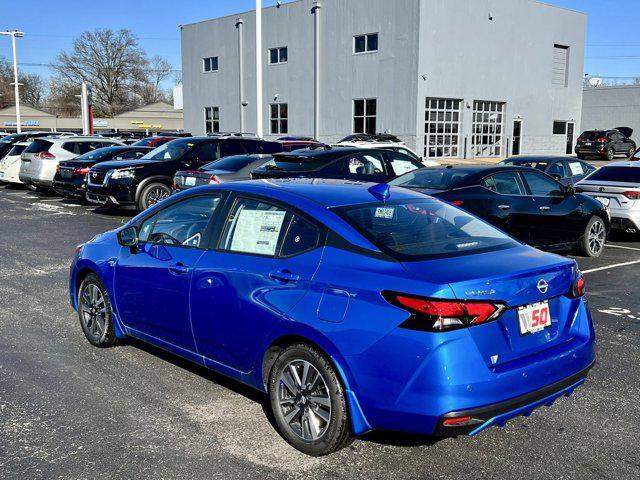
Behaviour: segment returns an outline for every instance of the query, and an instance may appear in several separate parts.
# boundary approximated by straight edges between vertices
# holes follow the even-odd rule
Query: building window
[[[219,107],[205,107],[204,111],[205,115],[205,133],[216,133],[220,132]]]
[[[501,102],[489,101],[474,101],[472,136],[472,150],[474,157],[498,157],[502,156],[503,150],[503,121],[505,104]]]
[[[353,110],[354,114],[353,119],[353,133],[357,133],[376,134],[376,128],[377,104],[377,99],[373,98],[374,99],[355,99],[353,103]]]
[[[288,47],[280,47],[274,48],[269,49],[269,64],[278,64],[287,63],[288,59]]]
[[[208,58],[203,58],[203,71],[204,73],[208,73],[218,71],[219,66],[218,65],[218,57],[206,57]]]
[[[378,33],[367,34],[354,36],[354,41],[353,48],[354,54],[367,53],[374,52],[378,51]]]
[[[554,121],[553,124],[553,134],[556,135],[566,135],[567,131],[567,121]]]
[[[426,98],[425,125],[425,140],[424,157],[431,158],[458,158],[460,150],[460,131],[461,111],[462,99]]]
[[[554,47],[553,60],[552,83],[559,86],[568,87],[569,61],[569,48],[570,47],[556,44]]]
[[[275,135],[286,134],[288,133],[288,104],[284,103],[278,104],[270,104],[270,133]]]

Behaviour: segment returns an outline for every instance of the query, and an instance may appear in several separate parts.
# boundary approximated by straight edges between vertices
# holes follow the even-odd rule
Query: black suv
[[[424,167],[421,162],[405,154],[385,149],[372,149],[349,147],[333,147],[324,146],[316,148],[274,155],[272,160],[251,172],[251,179],[300,177],[307,178],[344,179],[379,183],[386,182],[402,174]]]
[[[178,170],[196,169],[218,159],[233,155],[263,153],[271,154],[283,151],[281,144],[276,142],[269,142],[254,138],[228,137],[193,137],[173,140],[153,150],[139,160],[108,162],[101,162],[90,169],[88,176],[87,200],[95,204],[117,206],[134,206],[139,210],[143,210],[171,195],[174,175]]]
[[[630,138],[634,130],[628,127],[619,127],[611,130],[592,130],[583,132],[577,140],[575,151],[579,159],[584,159],[589,155],[597,155],[605,159],[610,161],[614,159],[615,155],[622,154],[628,157],[632,156],[636,150],[636,143]]]

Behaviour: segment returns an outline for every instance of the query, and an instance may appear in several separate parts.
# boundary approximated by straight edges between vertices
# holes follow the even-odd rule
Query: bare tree
[[[37,74],[24,74],[19,71],[20,95],[21,101],[26,105],[36,108],[41,108],[45,100],[46,88],[45,82],[41,76]],[[14,80],[14,76],[12,64],[5,57],[0,57],[0,109],[15,104],[14,93],[14,87],[12,84]]]
[[[62,84],[79,86],[84,81],[93,87],[93,100],[96,113],[108,116],[113,116],[125,109],[130,108],[135,100],[132,93],[138,85],[146,81],[145,73],[148,63],[145,52],[139,47],[137,39],[130,30],[123,29],[116,32],[110,29],[99,29],[92,32],[88,31],[82,33],[73,43],[73,47],[70,53],[63,52],[58,55],[54,68],[58,82]]]
[[[162,89],[162,83],[170,77],[173,71],[170,63],[165,59],[159,56],[153,56],[150,61],[148,69],[145,71],[146,75],[146,79],[138,88],[138,93],[142,104],[148,104],[160,101],[168,101],[167,92]]]

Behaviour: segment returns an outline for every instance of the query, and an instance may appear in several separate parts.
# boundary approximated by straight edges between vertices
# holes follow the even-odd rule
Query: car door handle
[[[498,208],[502,210],[509,210],[511,208],[510,205],[498,205]]]
[[[296,282],[300,280],[300,276],[287,270],[280,270],[269,273],[269,277],[274,280],[286,283],[292,282]]]
[[[168,267],[169,272],[175,275],[183,275],[189,273],[190,269],[190,268],[183,264],[179,262],[179,263],[172,265]]]
[[[544,211],[549,211],[552,209],[548,206],[543,206],[539,208],[541,209],[539,210]]]

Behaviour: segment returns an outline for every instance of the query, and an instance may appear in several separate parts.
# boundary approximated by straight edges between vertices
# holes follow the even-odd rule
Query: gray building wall
[[[608,129],[624,126],[634,128],[633,138],[638,140],[640,131],[640,85],[602,87],[585,89],[583,95],[582,126],[583,130]]]
[[[552,135],[553,120],[575,120],[578,131],[582,104],[582,82],[586,18],[583,14],[542,4],[532,0],[494,0],[488,1],[445,0],[323,0],[321,10],[321,78],[320,140],[333,143],[353,131],[353,98],[377,98],[377,130],[393,132],[422,153],[424,145],[425,97],[438,97],[463,99],[462,134],[470,142],[473,100],[490,100],[506,102],[503,143],[510,142],[513,117],[521,116],[524,123],[523,153],[563,153],[567,138]],[[243,19],[245,101],[245,131],[255,132],[255,15],[254,11],[183,26],[182,35],[185,129],[195,134],[204,134],[204,106],[220,106],[220,131],[237,131],[240,125],[237,18]],[[263,10],[263,120],[265,137],[269,139],[269,103],[289,103],[289,134],[313,135],[313,76],[314,20],[311,0],[299,0]],[[551,81],[554,43],[570,46],[568,87],[553,86]],[[353,55],[353,35],[379,32],[379,49],[377,53]],[[268,65],[268,48],[288,46],[288,63],[281,65]],[[202,57],[219,56],[219,72],[202,73]]]

